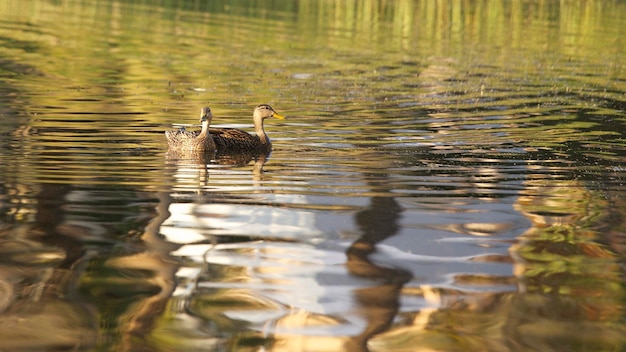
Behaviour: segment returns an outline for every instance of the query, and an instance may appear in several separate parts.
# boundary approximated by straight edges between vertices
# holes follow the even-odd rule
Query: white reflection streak
[[[231,235],[254,236],[302,240],[307,241],[322,236],[322,232],[314,226],[316,221],[314,212],[306,210],[283,208],[267,205],[215,204],[172,203],[169,208],[171,215],[164,223],[161,228],[161,232],[168,241],[181,244],[188,243],[195,243],[207,240],[211,235]]]

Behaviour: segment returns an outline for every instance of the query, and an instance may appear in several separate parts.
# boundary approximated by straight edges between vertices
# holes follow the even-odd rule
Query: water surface
[[[626,151],[624,6],[621,2],[423,1],[321,1],[229,2],[51,1],[5,1],[0,6],[0,202],[1,209],[0,348],[34,350],[220,351],[224,350],[347,351],[531,351],[616,350],[624,349],[624,254]],[[169,157],[162,131],[197,124],[200,107],[210,105],[216,125],[251,129],[252,108],[266,102],[289,119],[265,121],[274,146],[271,156]]]

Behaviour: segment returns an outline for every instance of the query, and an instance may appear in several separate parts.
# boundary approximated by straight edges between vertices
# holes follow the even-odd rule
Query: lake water
[[[0,350],[40,351],[620,351],[626,349],[626,26],[626,4],[622,1],[328,1],[324,0],[222,1],[4,0],[0,8]],[[163,132],[181,125],[197,126],[201,106],[211,106],[214,125],[252,129],[251,111],[259,103],[270,103],[286,120],[267,119],[265,126],[275,146],[269,157],[170,157]]]

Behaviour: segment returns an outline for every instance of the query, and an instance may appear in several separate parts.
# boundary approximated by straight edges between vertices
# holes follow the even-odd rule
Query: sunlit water
[[[624,232],[626,180],[624,30],[626,8],[619,2],[581,4],[486,1],[477,3],[400,1],[393,3],[303,1],[266,4],[239,2],[180,2],[170,7],[111,1],[8,1],[0,5],[0,145],[1,194],[0,349],[140,350],[411,351],[526,351],[619,350],[624,348]],[[163,131],[197,123],[201,106],[211,105],[215,124],[250,129],[252,108],[266,102],[289,119],[265,121],[275,148],[267,158],[240,156],[171,157],[167,152]]]

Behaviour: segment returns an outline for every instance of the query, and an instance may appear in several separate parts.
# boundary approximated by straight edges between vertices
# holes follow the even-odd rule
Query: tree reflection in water
[[[370,279],[379,284],[371,287],[361,288],[354,291],[356,301],[361,305],[362,314],[367,322],[367,326],[361,333],[350,340],[347,350],[367,350],[367,341],[376,334],[386,331],[391,325],[399,309],[399,298],[403,285],[411,279],[411,274],[403,269],[387,267],[376,264],[369,259],[369,255],[376,251],[376,244],[396,234],[399,229],[398,222],[402,209],[393,197],[379,197],[375,196],[371,198],[369,207],[357,213],[355,219],[362,234],[346,251],[347,259],[346,265],[350,274],[358,277]]]

